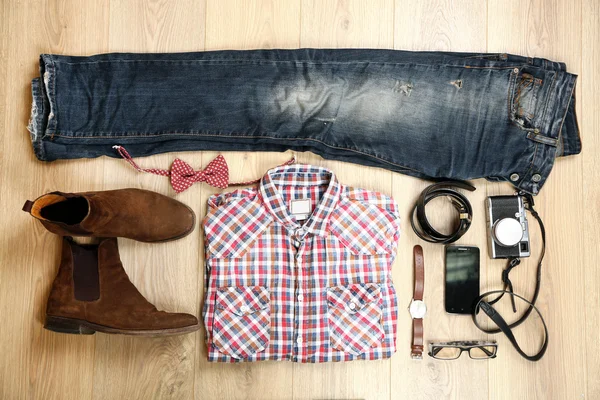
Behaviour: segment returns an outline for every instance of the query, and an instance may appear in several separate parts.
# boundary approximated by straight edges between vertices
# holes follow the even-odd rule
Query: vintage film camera
[[[486,216],[489,232],[489,248],[492,258],[521,258],[530,256],[530,248],[528,224],[523,196],[519,195],[510,195],[506,196],[490,196],[487,200],[488,211]]]

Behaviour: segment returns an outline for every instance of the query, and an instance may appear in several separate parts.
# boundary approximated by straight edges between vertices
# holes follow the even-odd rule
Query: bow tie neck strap
[[[224,189],[230,186],[238,186],[255,184],[261,180],[259,179],[240,182],[229,183],[229,172],[227,162],[223,156],[219,155],[207,165],[205,169],[196,171],[186,162],[178,158],[175,159],[171,166],[170,170],[151,168],[141,168],[133,159],[124,147],[116,145],[112,147],[119,153],[119,155],[124,159],[134,168],[141,172],[150,173],[162,176],[169,176],[172,188],[178,193],[181,193],[197,182],[205,182],[211,186]],[[293,158],[282,165],[290,165],[295,163],[295,158]]]
[[[170,176],[170,171],[168,170],[150,168],[152,169],[144,169],[139,166],[133,159],[124,147],[117,145],[112,147],[118,152],[120,156],[128,162],[132,167],[141,172],[150,173],[163,176]]]

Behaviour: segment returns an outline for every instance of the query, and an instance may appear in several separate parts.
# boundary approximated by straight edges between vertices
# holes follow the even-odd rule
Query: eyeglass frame
[[[428,345],[429,350],[428,353],[429,356],[435,359],[444,361],[449,360],[455,360],[461,357],[462,353],[466,350],[469,355],[469,358],[475,360],[486,360],[496,358],[497,355],[498,345],[496,341],[452,341],[450,342],[429,342]],[[434,347],[457,348],[461,350],[457,357],[453,358],[439,358],[433,355],[433,351]],[[492,355],[486,358],[473,358],[470,353],[470,350],[474,348],[479,348],[487,354],[487,350],[482,347],[493,347],[494,351]]]

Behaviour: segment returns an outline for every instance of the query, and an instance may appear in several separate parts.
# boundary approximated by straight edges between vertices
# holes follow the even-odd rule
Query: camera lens
[[[513,218],[505,218],[496,222],[494,226],[494,237],[497,243],[502,246],[507,247],[512,247],[519,243],[523,236],[523,229],[521,223],[517,220]]]

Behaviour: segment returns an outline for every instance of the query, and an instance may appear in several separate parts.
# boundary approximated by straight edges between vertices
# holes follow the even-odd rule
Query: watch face
[[[418,319],[423,318],[426,314],[427,309],[425,304],[423,301],[419,300],[413,300],[410,305],[409,307],[409,311],[412,317]]]

